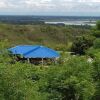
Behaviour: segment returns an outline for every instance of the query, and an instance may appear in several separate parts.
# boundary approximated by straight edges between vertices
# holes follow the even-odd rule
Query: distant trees
[[[13,44],[41,44],[41,42],[46,45],[48,46],[48,45],[52,47],[54,47],[59,44],[60,45],[65,45],[65,46],[70,42],[68,41],[73,42],[73,41],[76,35],[77,36],[81,36],[83,34],[89,34],[90,32],[90,28],[86,29],[88,28],[80,28],[80,26],[75,27],[71,26],[65,26],[45,25],[41,24],[35,25],[21,25],[5,24],[0,24],[0,39],[7,39],[12,42],[10,43]]]

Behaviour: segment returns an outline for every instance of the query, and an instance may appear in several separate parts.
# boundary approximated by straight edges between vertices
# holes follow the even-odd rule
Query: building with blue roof
[[[41,60],[46,59],[52,59],[59,58],[60,57],[59,53],[58,53],[54,50],[44,46],[37,45],[33,46],[35,45],[18,45],[20,46],[16,46],[9,49],[10,52],[14,55],[19,55],[26,59],[43,59]]]

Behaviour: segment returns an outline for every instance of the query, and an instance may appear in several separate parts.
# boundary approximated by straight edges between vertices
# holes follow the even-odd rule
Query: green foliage
[[[24,63],[18,63],[16,62],[15,64],[7,63],[10,61],[2,62],[0,64],[0,94],[1,100],[72,100],[70,99],[79,100],[90,100],[93,95],[95,91],[95,87],[92,80],[92,65],[88,63],[86,59],[83,57],[79,57],[75,56],[77,57],[69,57],[69,59],[65,61],[65,63],[61,65],[55,65],[57,66],[52,65],[47,68],[39,66],[35,66],[30,64]],[[3,57],[2,58],[3,60]],[[5,60],[5,57],[4,58]]]
[[[86,50],[92,46],[93,44],[93,40],[96,39],[92,36],[86,36],[88,35],[85,36],[77,37],[72,46],[71,51],[71,52],[75,52],[75,54],[77,54],[81,55],[85,54]]]
[[[95,58],[100,58],[100,39],[98,38],[96,39],[95,39],[93,43],[93,47],[89,48],[87,51],[87,53],[90,57]]]
[[[100,56],[100,49],[89,48],[87,52],[87,56],[88,55],[93,58],[99,58]]]
[[[60,51],[66,51],[67,50],[67,46],[62,44],[58,44],[57,46],[56,44],[55,50]]]
[[[100,98],[100,56],[99,54],[99,58],[96,58],[93,64],[94,66],[94,74],[93,75],[94,81],[96,84],[96,91],[94,95],[93,100],[99,100]]]
[[[97,21],[96,28],[95,26],[92,32],[93,36],[97,37],[95,38],[100,38],[100,21]]]
[[[97,21],[96,26],[97,30],[100,30],[100,21]]]
[[[38,75],[39,78],[38,72],[38,68],[33,68],[35,67],[28,64],[25,64],[17,63],[13,65],[4,64],[0,64],[0,94],[4,100],[34,100],[32,99],[37,100],[45,100],[45,97],[41,95],[42,94],[38,92],[38,84],[36,76]],[[37,75],[35,74],[36,72],[37,70]]]
[[[93,32],[93,34],[96,38],[100,38],[100,30],[97,30]]]
[[[95,40],[93,44],[94,49],[100,49],[100,38],[99,38]]]
[[[0,50],[4,50],[6,48],[7,49],[9,47],[10,43],[8,40],[9,39],[4,39],[6,40],[0,40]]]
[[[92,99],[93,100],[99,100],[100,98],[100,21],[98,21],[97,24],[97,28],[93,34],[96,38],[93,42],[93,46],[92,47],[88,49],[87,54],[91,57],[93,58],[93,79],[95,83],[96,91]]]
[[[91,65],[87,63],[85,59],[81,58],[77,58],[77,57],[75,58],[71,58],[71,60],[69,60],[61,67],[62,66],[53,67],[49,68],[47,73],[44,79],[43,83],[44,87],[42,85],[41,87],[41,91],[45,93],[49,92],[48,93],[48,99],[46,100],[90,100],[95,91],[95,89],[94,84],[93,84],[91,75],[92,73],[92,69]]]
[[[59,44],[62,45],[67,45],[69,42],[70,41],[72,42],[75,36],[79,36],[83,34],[89,34],[90,32],[90,30],[88,29],[76,28],[69,26],[60,26],[44,25],[16,25],[4,24],[0,24],[0,39],[4,40],[7,39],[8,39],[9,42],[10,40],[10,45],[15,44],[13,45],[24,44],[41,44],[52,47],[57,47],[55,46]]]
[[[0,35],[2,39],[0,42],[0,73],[0,100],[93,100],[99,100],[100,95],[100,87],[99,89],[100,83],[100,56],[99,39],[94,40],[94,36],[86,35],[90,33],[90,30],[86,29],[70,27],[71,26],[60,26],[38,25],[10,25],[2,24],[4,25],[0,25]],[[36,66],[31,64],[23,63],[19,63],[13,60],[15,59],[11,57],[11,56],[7,50],[7,48],[11,47],[13,43],[14,44],[20,44],[18,43],[25,44],[42,44],[47,45],[56,49],[60,51],[61,53],[61,57],[59,60],[60,63],[56,65],[44,66]],[[87,55],[88,55],[92,57],[93,55],[93,62],[91,63],[88,62],[86,57],[71,56],[67,51],[72,46],[72,52],[74,52],[77,54],[85,54],[85,53],[88,48]],[[72,45],[73,39],[76,37],[78,36],[78,37]]]
[[[54,48],[55,50],[60,51],[65,51],[65,52],[69,50],[69,52],[72,45],[72,42],[68,42],[70,43],[62,44],[57,44]]]

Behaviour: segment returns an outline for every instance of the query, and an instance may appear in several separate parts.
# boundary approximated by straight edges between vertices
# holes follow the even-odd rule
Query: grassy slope
[[[8,39],[11,43],[12,44],[41,44],[54,47],[58,45],[65,45],[70,41],[74,41],[72,40],[76,37],[75,36],[83,35],[81,34],[87,34],[91,32],[87,29],[81,28],[74,28],[67,26],[58,26],[42,25],[12,25],[4,24],[0,24],[0,39]]]

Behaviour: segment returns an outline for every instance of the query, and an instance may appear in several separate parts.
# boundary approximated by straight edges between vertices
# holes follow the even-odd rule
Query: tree
[[[100,30],[100,21],[97,21],[96,26],[97,30]]]
[[[88,49],[86,53],[88,53],[86,54],[92,58],[99,58],[100,56],[100,49],[95,49],[92,47]]]
[[[93,77],[94,81],[96,84],[96,91],[94,95],[93,100],[99,100],[100,98],[100,56],[99,54],[99,58],[96,58],[93,64],[94,66],[94,72]]]
[[[39,70],[41,69],[31,66],[33,65],[19,63],[13,64],[14,65],[8,64],[0,63],[0,100],[46,100],[45,97],[45,95],[41,95],[43,94],[38,91],[39,85],[39,77],[40,77],[39,75],[41,74]]]
[[[93,32],[93,34],[96,38],[100,38],[100,30],[97,30]]]
[[[43,80],[43,82],[40,89],[41,92],[48,94],[47,98],[49,98],[46,100],[91,100],[91,98],[93,95],[95,91],[95,87],[92,81],[92,67],[84,58],[76,57],[77,58],[72,58],[66,62],[67,63],[63,66],[52,67],[47,70],[47,74],[45,76]],[[43,86],[44,84],[44,88]]]
[[[95,40],[93,44],[93,47],[96,49],[100,49],[100,38],[99,38]]]
[[[93,44],[93,40],[96,38],[92,36],[86,36],[88,35],[85,36],[77,37],[73,43],[72,47],[71,48],[71,52],[74,52],[75,54],[84,55],[86,50],[92,46]]]

